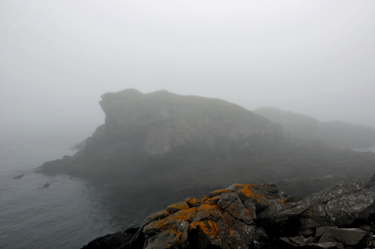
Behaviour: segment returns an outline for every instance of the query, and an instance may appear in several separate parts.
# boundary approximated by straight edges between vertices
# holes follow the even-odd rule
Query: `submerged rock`
[[[139,228],[132,238],[127,237],[127,241],[118,248],[140,249],[195,248],[199,249],[218,248],[226,249],[251,248],[357,248],[375,247],[375,242],[373,238],[375,215],[375,187],[358,180],[335,186],[297,201],[285,193],[279,191],[275,184],[235,184],[226,189],[214,191],[205,196],[198,198],[190,197],[181,202],[169,206],[164,210],[158,212],[148,217]],[[111,248],[103,244],[102,248]]]

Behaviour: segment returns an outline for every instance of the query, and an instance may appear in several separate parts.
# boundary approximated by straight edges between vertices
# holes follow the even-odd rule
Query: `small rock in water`
[[[24,175],[25,174],[22,174],[18,175],[12,178],[13,179],[19,179],[23,177]]]
[[[49,187],[50,183],[46,183],[46,184],[42,186],[45,188]]]

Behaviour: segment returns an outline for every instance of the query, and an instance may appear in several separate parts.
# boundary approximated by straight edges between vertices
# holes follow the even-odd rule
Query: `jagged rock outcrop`
[[[341,184],[312,195],[298,201],[293,197],[281,191],[273,184],[235,184],[226,189],[218,190],[199,198],[191,197],[170,206],[148,217],[129,240],[118,248],[140,249],[195,248],[199,249],[214,248],[233,249],[244,248],[367,248],[375,248],[374,236],[375,232],[375,187],[371,183],[373,179],[366,183],[360,180]],[[108,248],[104,245],[96,248]],[[91,249],[95,247],[83,247],[87,249]]]

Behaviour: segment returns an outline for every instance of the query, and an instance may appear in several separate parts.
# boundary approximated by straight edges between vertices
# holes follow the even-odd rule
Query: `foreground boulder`
[[[375,176],[368,183],[358,180],[341,184],[312,195],[298,201],[294,198],[281,191],[273,184],[235,184],[226,189],[214,191],[205,196],[198,198],[191,197],[170,206],[148,217],[133,236],[127,236],[127,241],[117,248],[138,248],[153,249],[176,248],[196,248],[200,249],[213,248],[233,249],[244,248],[366,248],[375,247],[373,236],[375,229],[375,187],[372,183]],[[115,248],[108,247],[104,244],[100,247],[88,247],[90,243],[85,249],[96,248]]]

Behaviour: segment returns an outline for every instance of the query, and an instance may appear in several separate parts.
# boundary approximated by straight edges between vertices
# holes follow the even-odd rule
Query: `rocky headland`
[[[356,179],[364,179],[373,172],[375,165],[375,154],[368,152],[364,153],[330,147],[316,140],[295,142],[287,135],[281,125],[239,106],[222,100],[193,96],[184,96],[162,91],[144,94],[132,88],[114,93],[103,94],[100,104],[105,114],[105,123],[97,128],[93,135],[80,145],[81,149],[73,156],[66,156],[62,159],[45,163],[40,169],[44,173],[52,174],[63,173],[83,178],[98,186],[109,186],[117,193],[137,196],[137,193],[148,191],[154,195],[156,190],[162,194],[167,191],[189,195],[200,195],[212,190],[226,187],[235,182],[252,182],[256,184],[263,182],[276,182],[281,189],[298,196],[302,196],[322,189],[336,183]],[[180,199],[180,195],[170,199],[163,199],[163,205]]]
[[[273,248],[277,249],[288,248],[324,248],[328,249],[361,248],[375,248],[375,175],[368,181],[356,180],[337,185],[299,200],[281,191],[273,184],[235,184],[225,189],[213,191],[207,195],[198,198],[190,197],[180,202],[170,205],[165,209],[155,213],[144,220],[140,227],[128,229],[126,231],[108,235],[95,239],[81,249],[166,249],[171,248],[220,249]]]

